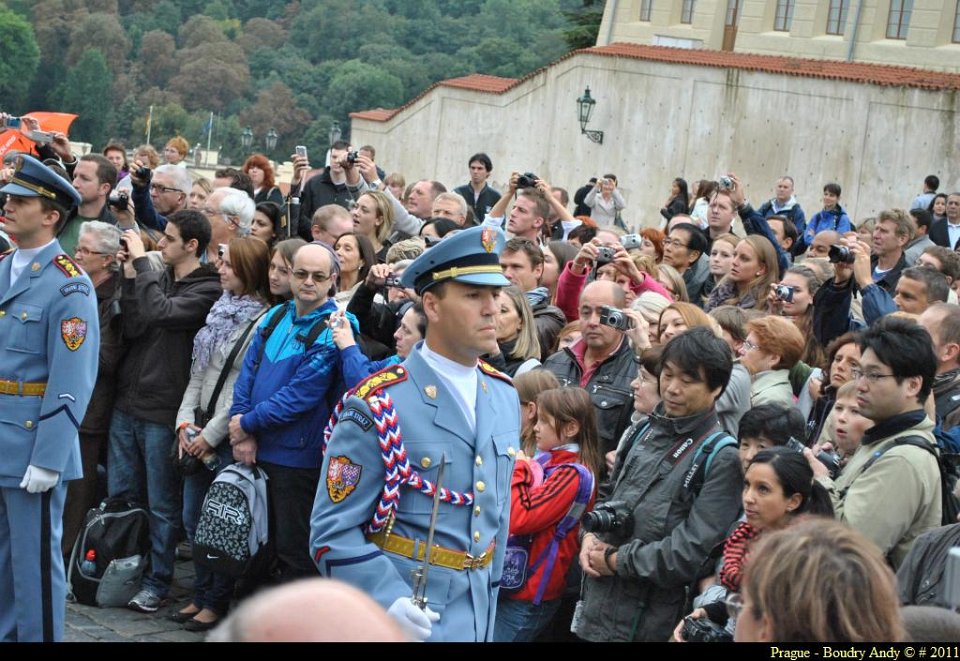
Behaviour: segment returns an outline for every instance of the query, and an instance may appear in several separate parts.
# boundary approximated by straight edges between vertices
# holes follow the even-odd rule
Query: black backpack
[[[83,604],[105,607],[123,607],[139,591],[141,578],[145,569],[150,551],[149,520],[147,511],[138,505],[121,498],[107,498],[99,506],[89,510],[70,556],[67,581],[72,598]]]

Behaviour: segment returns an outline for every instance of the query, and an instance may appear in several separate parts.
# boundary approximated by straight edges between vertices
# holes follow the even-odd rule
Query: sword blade
[[[427,604],[426,589],[428,573],[433,554],[433,543],[441,498],[440,498],[445,466],[445,453],[441,455],[435,486],[435,492],[433,496],[433,503],[427,538],[424,562],[418,575],[418,581],[415,587],[413,601],[423,609]]]

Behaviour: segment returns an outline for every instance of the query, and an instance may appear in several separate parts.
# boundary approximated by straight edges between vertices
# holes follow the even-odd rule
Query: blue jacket
[[[822,210],[810,218],[805,231],[802,235],[805,245],[809,246],[812,242],[815,235],[821,231],[830,230],[835,230],[841,234],[848,232],[853,231],[853,227],[849,217],[839,204],[833,210]]]
[[[372,360],[362,353],[356,344],[340,351],[340,364],[344,380],[347,388],[352,388],[359,384],[365,378],[389,366],[400,363],[402,360],[396,353],[382,360]]]
[[[295,468],[319,468],[322,461],[320,452],[324,430],[333,406],[346,390],[338,368],[338,350],[333,342],[330,330],[325,328],[310,347],[303,347],[304,337],[321,318],[337,311],[336,303],[331,299],[312,312],[297,319],[294,302],[283,303],[287,311],[264,344],[264,330],[276,308],[266,314],[251,342],[235,386],[230,415],[242,414],[241,427],[257,439],[257,459]],[[356,318],[348,313],[351,324],[358,333]]]

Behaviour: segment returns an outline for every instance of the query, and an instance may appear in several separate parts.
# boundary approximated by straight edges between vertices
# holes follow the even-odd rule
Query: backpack
[[[529,577],[536,573],[540,566],[546,562],[546,568],[532,603],[540,606],[545,591],[550,581],[561,542],[574,527],[579,524],[592,495],[594,481],[593,476],[584,465],[576,463],[564,463],[542,469],[544,479],[560,467],[574,467],[579,474],[579,485],[574,501],[565,515],[556,525],[551,542],[536,559],[531,562],[529,555],[534,535],[511,535],[508,539],[500,585],[501,589],[507,592],[517,592],[525,586]],[[544,453],[536,458],[539,462],[548,460],[550,454]],[[535,485],[542,480],[538,480],[535,473]]]
[[[946,452],[942,446],[941,433],[935,435],[940,452],[930,443],[918,436],[907,436],[896,439],[893,444],[884,450],[874,452],[873,456],[864,464],[861,474],[876,462],[886,450],[896,446],[909,445],[923,449],[931,453],[936,459],[940,475],[942,512],[941,525],[947,525],[955,523],[960,515],[960,501],[954,493],[957,482],[957,469],[954,461],[958,455]]]
[[[265,549],[268,541],[269,517],[267,502],[267,475],[255,466],[248,466],[238,462],[223,469],[215,478],[204,498],[193,544],[193,561],[212,571],[236,578],[256,572],[267,556]]]
[[[122,498],[107,498],[98,506],[88,511],[70,556],[67,581],[70,594],[68,598],[83,604],[104,607],[123,607],[139,590],[151,546],[149,534],[149,518],[146,510]]]

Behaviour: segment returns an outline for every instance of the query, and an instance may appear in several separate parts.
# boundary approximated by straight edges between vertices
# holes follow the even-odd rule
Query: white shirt
[[[10,281],[11,285],[15,282],[19,276],[34,260],[37,255],[53,243],[55,242],[55,239],[46,244],[37,248],[28,249],[18,248],[12,257],[11,272],[11,276]]]
[[[422,356],[425,361],[433,370],[437,376],[450,390],[453,396],[457,401],[470,427],[472,433],[476,433],[476,403],[479,374],[476,366],[468,367],[447,358],[431,350],[425,341],[420,350]]]

